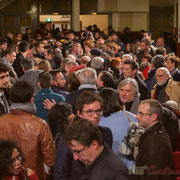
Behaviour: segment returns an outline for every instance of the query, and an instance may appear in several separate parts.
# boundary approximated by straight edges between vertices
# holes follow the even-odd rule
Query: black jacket
[[[167,175],[160,173],[155,174],[157,171],[161,171],[161,172],[167,168],[171,170],[174,170],[175,168],[173,156],[172,154],[170,141],[165,129],[164,128],[161,124],[160,122],[159,122],[154,125],[145,131],[145,132],[140,138],[138,143],[137,143],[139,150],[139,152],[136,159],[136,169],[140,166],[142,166],[146,168],[145,173],[144,175],[136,175],[136,179],[139,180],[176,180],[176,176],[170,173],[172,175]]]
[[[177,144],[178,136],[179,131],[178,118],[175,113],[171,110],[164,106],[163,107],[162,122],[164,127],[166,130],[169,136],[172,147],[172,151],[175,151],[176,149]]]
[[[72,105],[74,115],[75,114],[77,114],[76,109],[76,101],[78,97],[82,92],[87,91],[96,91],[96,89],[90,88],[82,88],[84,89],[77,90],[72,92],[66,96],[65,102],[70,103],[68,104]]]
[[[84,180],[128,180],[129,178],[127,169],[123,163],[116,154],[112,151],[105,145],[103,150],[93,163],[90,166],[82,168],[82,166],[78,172],[78,177],[73,180]]]

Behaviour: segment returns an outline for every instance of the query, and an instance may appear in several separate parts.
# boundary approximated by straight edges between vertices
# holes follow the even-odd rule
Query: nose
[[[75,153],[73,153],[73,156],[74,160],[78,160],[79,158],[77,154]]]

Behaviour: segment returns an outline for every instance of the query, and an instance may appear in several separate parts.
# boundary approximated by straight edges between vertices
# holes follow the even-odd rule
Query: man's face
[[[71,34],[68,34],[68,36],[69,40],[73,40],[75,36],[72,32]]]
[[[7,43],[3,43],[0,48],[2,48],[0,49],[6,51],[7,49]]]
[[[19,42],[20,41],[22,40],[22,34],[18,34],[16,38]]]
[[[103,87],[103,81],[101,79],[102,73],[101,71],[98,75],[97,80],[96,78],[96,83],[98,87]]]
[[[166,63],[166,66],[169,71],[172,71],[175,67],[175,63],[172,63],[170,59],[168,59]]]
[[[13,175],[17,175],[21,173],[22,161],[22,156],[21,158],[20,154],[16,148],[15,147],[12,153],[12,159],[11,157],[12,161],[9,167],[9,174]]]
[[[147,38],[149,39],[148,33],[144,33],[143,36],[144,39]]]
[[[132,102],[134,98],[134,90],[131,84],[129,84],[131,83],[127,84],[119,88],[119,97],[122,103]]]
[[[164,39],[162,38],[158,38],[157,41],[157,46],[159,47],[163,47],[164,45]]]
[[[78,109],[77,112],[78,116],[82,118],[86,119],[91,122],[97,125],[98,125],[101,117],[101,113],[102,109],[100,104],[99,101],[94,101],[93,103],[89,104],[85,104],[84,103],[83,108],[81,113]]]
[[[45,59],[48,60],[50,60],[54,57],[52,55],[47,53],[46,51],[44,54]]]
[[[138,111],[136,117],[138,120],[139,126],[144,127],[146,129],[147,129],[151,126],[153,122],[152,121],[152,114],[149,113],[149,104],[145,103],[142,104],[141,103],[138,109]]]
[[[157,84],[161,86],[162,85],[164,85],[167,81],[169,77],[168,73],[167,75],[164,70],[157,70],[156,73],[156,80]]]
[[[82,162],[84,164],[88,166],[92,164],[92,163],[96,158],[97,156],[94,149],[95,148],[95,144],[94,146],[92,141],[92,145],[91,143],[90,147],[86,146],[83,146],[79,141],[73,140],[72,139],[70,146],[69,144],[71,151],[72,149],[73,155],[74,160],[78,160]]]
[[[30,49],[27,51],[26,58],[33,58],[33,53],[31,49]]]
[[[4,73],[0,73],[0,91],[1,91],[7,88],[8,87],[9,77],[9,72],[2,72]]]
[[[60,71],[58,74],[57,72],[56,78],[57,86],[61,88],[64,88],[66,83],[66,81],[62,73]]]
[[[11,64],[12,63],[15,61],[16,57],[16,52],[12,52],[11,54],[7,54],[7,58]]]
[[[137,71],[137,69],[133,70],[132,71],[131,65],[127,64],[123,64],[123,74],[124,78],[130,78],[128,77],[133,78],[134,78],[135,75]]]
[[[40,54],[44,53],[44,44],[40,44],[38,48],[37,49]]]
[[[145,42],[141,42],[141,45],[140,46],[143,51],[147,50],[148,48],[148,47]]]

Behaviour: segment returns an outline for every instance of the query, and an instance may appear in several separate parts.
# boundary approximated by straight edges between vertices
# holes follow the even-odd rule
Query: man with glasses
[[[171,173],[175,168],[174,162],[172,154],[171,145],[168,134],[164,128],[161,124],[163,109],[161,105],[157,100],[149,99],[141,102],[136,117],[139,121],[139,125],[145,128],[145,132],[140,138],[137,144],[139,152],[136,158],[136,168],[137,170],[139,166],[144,167],[145,171],[144,174],[140,175],[136,175],[136,179],[141,180],[164,179],[175,180],[176,178],[173,173]]]
[[[112,133],[110,129],[106,127],[99,126],[98,127],[101,116],[102,108],[102,101],[100,97],[96,92],[88,91],[84,91],[79,96],[76,102],[77,112],[77,116],[74,121],[79,121],[80,117],[86,119],[96,125],[97,127],[100,131],[102,135],[103,142],[110,148],[112,148]],[[62,147],[58,146],[56,157],[54,173],[54,179],[57,180],[61,178],[64,179],[72,177],[74,177],[76,173],[78,170],[76,169],[77,165],[75,160],[77,160],[78,159],[74,156],[73,158],[73,155],[70,149],[66,146]],[[76,150],[76,155],[81,155],[85,149],[85,147],[80,149]],[[77,179],[79,178],[75,178],[73,179]]]
[[[0,62],[0,116],[4,114],[9,113],[9,107],[6,97],[7,93],[8,94],[7,92],[9,80],[9,74],[10,68],[9,66],[5,64]]]
[[[156,81],[158,83],[156,84],[151,92],[151,98],[154,99],[158,100],[160,103],[164,103],[169,100],[173,100],[177,102],[180,110],[180,83],[173,80],[167,68],[163,67],[162,67],[158,69],[157,69],[155,77],[156,77]]]
[[[99,126],[100,118],[101,120],[102,105],[102,101],[99,95],[95,92],[89,91],[85,91],[79,96],[76,102],[77,111],[77,115],[82,118],[86,119],[96,125],[97,125],[102,134],[103,138],[103,139],[107,144],[111,149],[112,147],[112,134],[111,130],[107,127]]]
[[[103,143],[103,140],[101,134],[98,127],[94,124],[84,119],[79,118],[75,120],[77,121],[72,122],[72,123],[66,131],[64,137],[65,142],[67,143],[71,150],[73,154],[73,159],[80,163],[80,162],[83,163],[83,167],[82,164],[80,168],[77,163],[77,168],[79,168],[79,170],[76,175],[77,175],[76,179],[81,180],[81,179],[96,180],[116,179],[117,180],[127,180],[128,178],[128,173],[127,169],[120,159],[119,159],[117,155],[113,154],[115,153],[109,149],[106,144]],[[94,112],[95,113],[99,114],[98,111]]]

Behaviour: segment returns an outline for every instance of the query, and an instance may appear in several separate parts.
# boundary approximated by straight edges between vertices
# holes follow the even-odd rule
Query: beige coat
[[[169,100],[173,100],[177,102],[178,104],[179,110],[180,112],[180,83],[176,81],[172,80],[172,78],[170,78],[166,87],[165,91],[167,95],[169,98]],[[152,99],[156,99],[157,84],[156,84],[151,91],[151,97]]]

